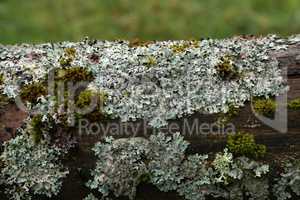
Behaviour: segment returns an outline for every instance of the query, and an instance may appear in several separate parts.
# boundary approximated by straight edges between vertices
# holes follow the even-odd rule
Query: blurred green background
[[[284,35],[295,34],[300,33],[300,0],[0,0],[0,43],[41,42],[49,41],[78,40],[86,36],[99,39],[130,39],[134,38],[163,40],[172,39],[196,39],[202,37],[210,37],[219,38],[242,34],[247,34],[264,35],[270,33],[276,33]]]

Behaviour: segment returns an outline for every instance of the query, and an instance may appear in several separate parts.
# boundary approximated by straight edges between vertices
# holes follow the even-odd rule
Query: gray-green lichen
[[[66,49],[72,49],[72,62],[68,63],[68,67],[79,67],[87,68],[95,78],[89,82],[88,88],[102,91],[108,94],[107,102],[104,108],[104,112],[119,118],[123,121],[129,121],[143,118],[147,119],[152,127],[161,127],[167,124],[167,120],[177,118],[197,112],[212,113],[227,112],[229,105],[241,106],[253,96],[275,96],[287,89],[276,59],[269,54],[273,51],[287,48],[286,44],[297,42],[295,38],[283,39],[272,35],[267,37],[247,39],[239,37],[222,40],[214,40],[210,39],[198,41],[170,41],[152,42],[146,45],[129,45],[129,41],[95,41],[85,40],[76,43],[66,42],[52,44],[0,46],[0,69],[6,81],[2,87],[3,93],[11,97],[17,96],[20,91],[20,85],[26,85],[44,78],[51,69],[61,67],[61,57],[66,54]],[[239,74],[235,78],[225,77],[229,69],[225,73],[217,67],[224,62],[224,56],[229,64],[234,67],[234,74]]]

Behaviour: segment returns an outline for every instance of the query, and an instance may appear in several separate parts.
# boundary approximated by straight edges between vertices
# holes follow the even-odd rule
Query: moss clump
[[[21,88],[20,95],[21,99],[24,101],[26,101],[32,103],[37,103],[37,101],[38,97],[47,95],[47,89],[43,83],[41,82],[36,82],[31,84],[25,85]]]
[[[135,47],[146,47],[154,42],[152,41],[144,41],[140,39],[136,38],[134,39],[129,41],[129,42],[128,46],[132,48]]]
[[[87,68],[79,67],[68,67],[66,68],[61,68],[56,70],[55,75],[55,80],[60,81],[70,81],[74,82],[85,81],[92,81],[94,78],[91,72],[86,69]]]
[[[253,135],[248,133],[235,133],[237,134],[230,135],[228,136],[227,141],[227,147],[231,153],[232,152],[235,156],[246,156],[252,158],[260,158],[264,156],[266,152],[266,147],[265,145],[257,144],[256,143]]]
[[[97,103],[96,104],[94,110],[89,113],[83,115],[79,115],[80,118],[86,118],[93,122],[98,121],[102,119],[106,118],[106,117],[102,110],[103,106],[107,99],[107,97],[106,93],[102,92],[94,92],[90,90],[85,90],[81,92],[77,98],[75,103],[77,107],[82,109],[83,108],[88,107],[92,102],[92,100]]]
[[[229,56],[225,56],[221,58],[221,62],[220,63],[215,66],[217,67],[215,67],[219,76],[224,80],[230,80],[235,79],[239,77],[239,73],[236,66],[234,64],[232,60]]]
[[[148,68],[150,68],[156,65],[157,63],[157,62],[156,58],[152,56],[148,56],[147,59],[146,63],[145,61],[145,66]]]
[[[176,44],[171,46],[171,48],[174,54],[175,53],[180,53],[184,52],[189,48],[198,48],[199,46],[199,42],[194,40],[190,40],[192,41],[186,41],[181,44]]]
[[[64,49],[64,54],[60,59],[59,61],[61,66],[64,67],[66,67],[71,66],[71,65],[74,60],[76,56],[76,50],[73,48],[68,48]]]
[[[274,100],[270,99],[254,99],[253,106],[254,110],[258,113],[264,116],[269,117],[273,117],[275,113],[276,108],[276,104]]]
[[[66,56],[69,57],[75,58],[76,53],[76,49],[72,48],[66,48],[64,51]]]
[[[300,110],[300,98],[296,98],[298,99],[295,99],[289,102],[288,104],[288,108],[292,110]]]

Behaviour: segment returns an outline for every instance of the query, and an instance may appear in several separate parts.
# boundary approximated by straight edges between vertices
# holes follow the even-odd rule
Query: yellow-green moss
[[[97,104],[93,111],[92,111],[89,113],[79,117],[83,118],[87,118],[89,120],[93,122],[98,121],[102,119],[106,118],[106,117],[102,110],[103,106],[107,99],[107,94],[103,92],[94,92],[90,90],[85,90],[81,92],[77,98],[75,103],[78,108],[83,108],[90,105],[92,101],[93,98],[96,98]]]
[[[38,98],[38,97],[47,95],[47,89],[43,83],[41,82],[36,82],[31,84],[25,85],[22,88],[21,86],[20,96],[23,101],[27,101],[31,103],[36,103]]]
[[[288,108],[292,110],[300,110],[300,98],[295,99],[291,100],[288,104]]]
[[[232,153],[236,156],[246,156],[252,158],[260,158],[264,156],[266,152],[266,147],[265,145],[257,144],[256,143],[253,135],[248,133],[240,133],[242,132],[231,135],[229,135],[227,139],[227,147],[231,153]]]
[[[180,44],[176,44],[171,46],[172,51],[175,53],[180,53],[184,52],[189,48],[198,48],[199,46],[199,41],[192,40],[190,41],[186,41]]]
[[[276,102],[272,99],[254,99],[253,102],[253,107],[256,112],[267,117],[273,117],[276,110]]]
[[[84,81],[92,81],[94,78],[91,72],[86,69],[87,68],[79,67],[68,67],[66,68],[61,68],[56,70],[55,75],[55,80],[62,81],[71,81],[75,82]]]
[[[75,58],[76,53],[76,49],[72,48],[67,48],[65,49],[64,50],[65,54],[67,57],[71,57]]]
[[[103,92],[96,92],[87,89],[87,90],[82,91],[79,95],[77,99],[76,104],[79,108],[82,108],[90,104],[92,99],[93,98],[97,98],[97,102],[99,103],[104,102],[106,101],[107,95]]]
[[[145,63],[146,67],[149,68],[150,68],[156,65],[157,63],[157,62],[156,58],[152,56],[148,56],[147,59],[147,61]]]
[[[216,68],[218,75],[224,80],[228,80],[235,79],[239,77],[239,73],[236,67],[233,63],[230,57],[231,56],[225,56],[221,58],[221,62],[218,64],[217,64],[215,68]]]
[[[72,65],[72,63],[74,60],[76,56],[76,50],[73,48],[68,48],[64,49],[64,54],[60,59],[59,61],[61,66],[64,67],[68,67]]]

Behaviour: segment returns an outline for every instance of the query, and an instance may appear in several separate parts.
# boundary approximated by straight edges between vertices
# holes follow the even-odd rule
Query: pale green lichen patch
[[[273,36],[269,36],[247,40],[236,37],[231,39],[219,40],[206,39],[199,41],[159,41],[155,42],[125,41],[93,41],[85,40],[77,43],[67,42],[48,44],[20,46],[4,46],[1,54],[0,69],[4,74],[6,79],[3,85],[3,93],[10,98],[20,94],[20,83],[28,85],[43,80],[48,72],[54,69],[56,70],[56,80],[77,82],[84,81],[88,83],[87,87],[106,92],[108,97],[103,112],[121,119],[123,122],[140,119],[147,118],[150,126],[157,128],[167,125],[167,121],[197,112],[204,113],[226,113],[228,109],[228,104],[238,108],[242,106],[254,96],[262,96],[271,97],[286,91],[286,83],[281,75],[277,60],[269,56],[270,51],[287,48],[283,43],[284,39]],[[28,60],[26,55],[30,52],[38,52],[41,57]],[[92,55],[97,55],[97,62],[91,61]],[[18,56],[17,64],[10,58]]]

